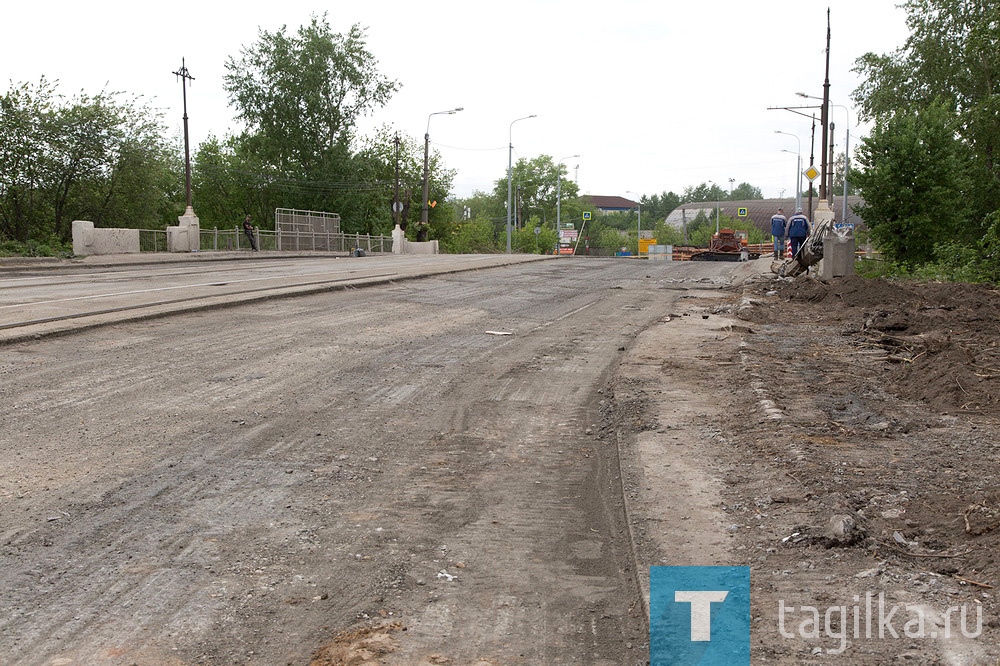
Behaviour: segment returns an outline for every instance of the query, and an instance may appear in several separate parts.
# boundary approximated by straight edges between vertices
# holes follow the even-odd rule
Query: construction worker
[[[801,208],[796,208],[796,214],[789,219],[787,227],[787,232],[791,245],[791,255],[793,259],[796,257],[800,248],[810,233],[810,223],[807,217],[803,213]]]
[[[771,234],[773,238],[774,246],[774,253],[773,255],[775,259],[784,259],[784,254],[785,240],[787,228],[787,221],[782,208],[778,208],[777,212],[771,219]]]

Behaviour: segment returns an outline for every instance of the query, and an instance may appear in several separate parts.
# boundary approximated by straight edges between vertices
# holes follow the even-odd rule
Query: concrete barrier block
[[[94,222],[79,220],[74,220],[71,226],[72,230],[73,250],[74,255],[83,256],[94,254],[93,250],[94,234]]]

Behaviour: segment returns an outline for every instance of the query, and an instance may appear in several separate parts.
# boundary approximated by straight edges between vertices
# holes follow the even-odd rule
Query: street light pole
[[[798,144],[798,167],[796,179],[796,183],[797,187],[795,201],[796,199],[796,208],[801,208],[801,180],[802,176],[801,161],[801,140],[797,135],[779,130],[775,130],[775,133],[791,136],[797,140]]]
[[[508,172],[508,186],[507,209],[506,236],[506,253],[511,254],[511,226],[512,200],[512,130],[513,124],[521,120],[537,117],[535,113],[528,116],[516,119],[510,123],[509,130],[509,149]]]
[[[557,200],[556,198],[557,213],[555,223],[555,228],[558,237],[559,225],[561,222],[560,210],[561,200],[561,163],[567,159],[578,158],[581,156],[579,155],[572,155],[560,159],[556,162],[557,176]]]
[[[851,116],[849,108],[843,105],[830,103],[830,106],[835,106],[844,109],[847,122],[845,145],[845,166],[842,208],[842,221],[846,222],[847,214],[848,179],[850,158],[849,151]],[[820,100],[821,98],[811,96],[798,91],[797,95],[804,98]]]
[[[430,118],[434,115],[439,115],[444,114],[451,115],[463,110],[462,106],[457,108],[445,111],[431,113],[428,117],[427,128],[425,134],[425,151],[423,169],[422,198],[421,209],[421,225],[427,225],[429,212],[428,208],[429,188],[429,130]]]
[[[849,164],[849,153],[850,131],[851,121],[850,112],[847,106],[836,104],[831,105],[844,109],[847,120],[845,144],[845,156],[843,192],[842,209],[842,222],[846,223],[847,219],[847,206],[848,186]]]
[[[782,149],[781,152],[797,155],[797,169],[800,175],[801,173],[801,155],[792,151],[786,149]],[[800,193],[797,191],[795,199],[795,205],[796,209],[801,209]]]

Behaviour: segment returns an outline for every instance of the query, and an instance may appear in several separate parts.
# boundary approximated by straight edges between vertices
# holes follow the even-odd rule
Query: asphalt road
[[[600,423],[601,390],[622,353],[640,331],[665,314],[683,291],[662,288],[679,278],[719,281],[734,265],[567,259],[449,274],[121,323],[0,347],[0,504],[0,661],[23,664],[116,663],[304,663],[336,634],[374,624],[385,626],[387,663],[598,663],[643,663],[647,628],[624,516],[617,448],[593,436]],[[58,287],[67,295],[85,287],[75,282]]]

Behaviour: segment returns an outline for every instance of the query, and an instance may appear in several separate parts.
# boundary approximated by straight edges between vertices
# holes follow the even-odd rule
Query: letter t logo
[[[691,602],[691,641],[711,641],[711,602],[723,602],[728,595],[728,591],[675,591],[675,602]]]

